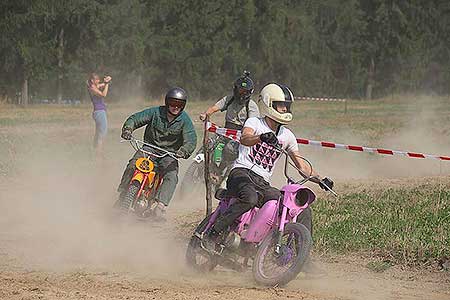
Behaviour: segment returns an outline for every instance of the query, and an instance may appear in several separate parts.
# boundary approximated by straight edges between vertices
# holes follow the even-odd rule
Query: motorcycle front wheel
[[[259,247],[253,262],[253,275],[256,282],[265,286],[285,285],[296,277],[301,270],[305,262],[309,256],[312,243],[310,232],[304,225],[296,223],[288,223],[285,227],[281,240],[281,246],[277,254],[276,249],[278,240],[276,231],[266,237]]]
[[[204,185],[204,163],[198,163],[194,161],[188,168],[183,178],[180,188],[181,192],[184,197],[189,197],[193,193],[201,189]]]
[[[133,203],[134,202],[137,195],[140,187],[140,183],[138,181],[134,181],[132,182],[131,182],[125,194],[121,197],[120,202],[120,208],[124,211],[128,212],[130,210]]]
[[[201,246],[201,239],[194,234],[191,238],[186,251],[186,259],[187,265],[191,267],[195,270],[201,272],[210,272],[216,267],[218,263],[218,258],[204,250]],[[195,232],[200,234],[203,232],[207,225],[211,216],[211,215],[203,220],[196,228]]]

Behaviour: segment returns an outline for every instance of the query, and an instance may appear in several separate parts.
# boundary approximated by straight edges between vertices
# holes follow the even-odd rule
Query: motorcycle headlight
[[[142,172],[147,173],[151,172],[154,168],[154,164],[150,159],[143,157],[137,160],[135,164],[136,168]]]
[[[309,201],[310,197],[310,192],[306,189],[300,189],[297,193],[296,195],[295,202],[298,206],[303,206]]]

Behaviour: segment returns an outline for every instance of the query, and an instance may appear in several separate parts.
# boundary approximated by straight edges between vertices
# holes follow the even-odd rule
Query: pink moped
[[[223,213],[236,199],[233,195],[229,195],[225,189],[219,189],[216,193],[216,198],[220,201],[215,211],[201,222],[196,229],[189,243],[186,254],[187,264],[200,271],[212,271],[218,264],[239,271],[246,270],[250,258],[252,262],[252,273],[257,283],[270,286],[282,285],[286,284],[295,278],[301,270],[310,253],[312,242],[310,231],[303,225],[296,222],[298,217],[307,207],[313,203],[316,197],[313,191],[303,184],[312,178],[311,174],[300,181],[293,180],[288,174],[288,165],[295,166],[289,162],[289,156],[283,151],[286,157],[284,172],[288,183],[281,189],[282,195],[279,199],[268,200],[261,208],[256,207],[245,213],[241,217],[237,218],[230,228],[229,233],[222,237],[221,242],[216,244],[214,249],[205,245],[204,234],[214,223],[219,215]],[[304,160],[311,165],[307,159]]]

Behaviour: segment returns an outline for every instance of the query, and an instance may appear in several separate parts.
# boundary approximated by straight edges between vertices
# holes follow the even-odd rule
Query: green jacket
[[[130,116],[124,123],[123,128],[128,128],[134,131],[134,130],[146,125],[144,136],[144,141],[148,143],[153,144],[169,151],[174,152],[181,149],[187,158],[193,153],[196,147],[197,137],[192,121],[186,112],[184,111],[173,120],[170,123],[167,118],[167,110],[165,106],[159,106],[146,109]]]

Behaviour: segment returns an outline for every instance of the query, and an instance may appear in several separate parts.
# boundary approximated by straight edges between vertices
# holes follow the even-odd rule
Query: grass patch
[[[366,266],[368,269],[372,271],[377,273],[381,273],[389,269],[392,265],[390,262],[386,261],[370,261]]]
[[[345,253],[359,251],[369,251],[380,257],[388,259],[395,263],[403,263],[414,265],[435,261],[442,257],[450,255],[450,193],[449,184],[442,186],[436,183],[431,183],[410,187],[377,188],[373,190],[365,190],[343,194],[339,200],[331,199],[322,199],[314,205],[315,219],[315,245],[317,250],[328,252]]]

